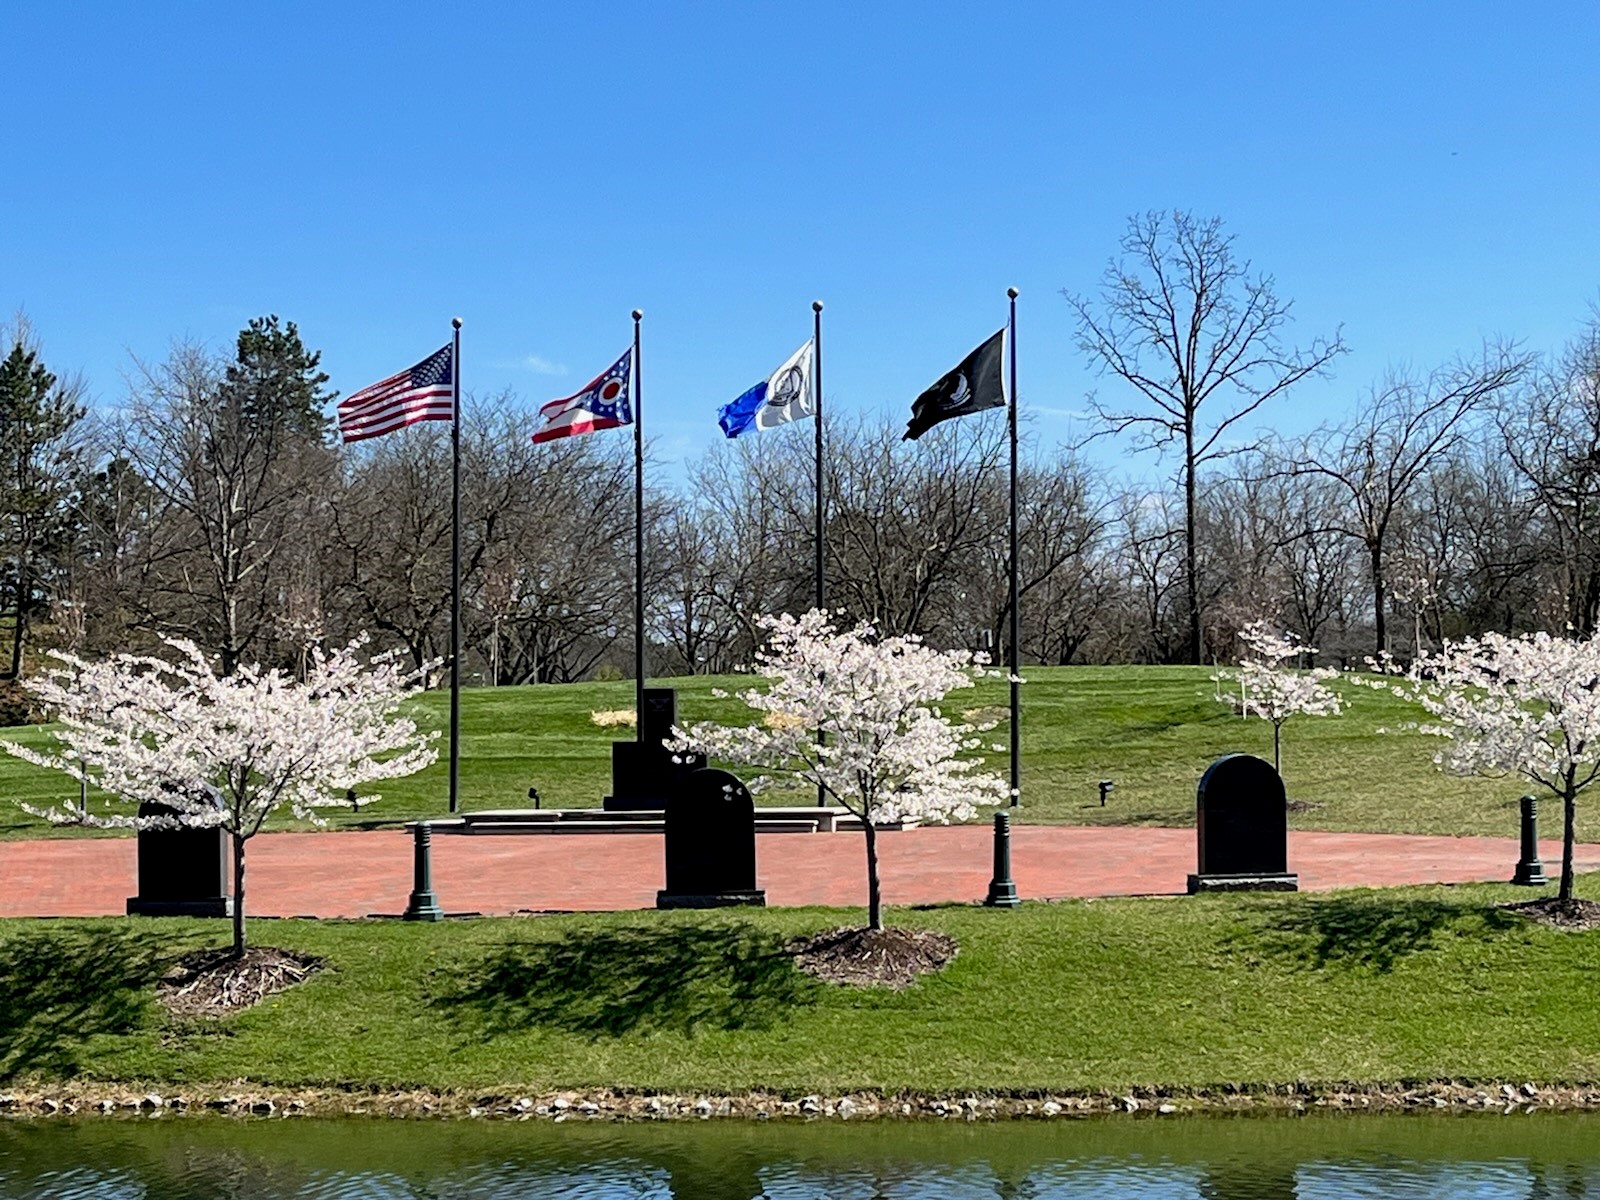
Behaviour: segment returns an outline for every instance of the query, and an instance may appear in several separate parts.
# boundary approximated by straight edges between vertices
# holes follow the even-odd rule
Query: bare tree
[[[1469,436],[1471,420],[1524,375],[1529,361],[1509,346],[1486,347],[1480,362],[1458,362],[1423,379],[1398,374],[1371,391],[1347,424],[1315,434],[1303,448],[1292,468],[1298,474],[1320,476],[1335,485],[1344,501],[1330,528],[1358,542],[1365,552],[1374,620],[1374,645],[1379,654],[1388,648],[1386,571],[1394,538],[1413,490],[1431,468],[1457,450]]]
[[[1315,338],[1306,350],[1285,346],[1281,336],[1290,319],[1291,303],[1277,297],[1272,276],[1251,274],[1251,263],[1235,258],[1232,236],[1224,235],[1220,219],[1154,212],[1131,218],[1120,244],[1122,256],[1108,264],[1098,301],[1063,291],[1077,318],[1079,345],[1100,370],[1131,385],[1145,403],[1138,408],[1089,400],[1105,434],[1132,433],[1138,447],[1164,452],[1176,446],[1181,451],[1180,476],[1184,503],[1185,575],[1189,661],[1199,663],[1203,654],[1197,518],[1197,485],[1201,470],[1210,461],[1237,450],[1230,431],[1267,402],[1309,375],[1322,373],[1345,348],[1337,331],[1331,339]]]
[[[1581,336],[1568,347],[1560,360],[1547,366],[1501,408],[1496,421],[1505,452],[1528,491],[1543,532],[1541,554],[1554,573],[1561,611],[1550,616],[1587,638],[1600,628],[1600,312],[1597,308]]]

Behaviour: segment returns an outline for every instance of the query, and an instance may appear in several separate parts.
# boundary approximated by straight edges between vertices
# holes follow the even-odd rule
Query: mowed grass
[[[1014,912],[962,907],[890,911],[892,923],[945,930],[959,939],[960,955],[943,971],[903,991],[842,989],[803,977],[780,948],[789,936],[860,919],[860,911],[804,909],[709,913],[626,913],[440,923],[255,921],[254,941],[323,955],[328,967],[307,982],[229,1019],[187,1022],[161,1014],[149,986],[174,953],[226,936],[220,925],[191,921],[9,921],[0,923],[0,1079],[79,1078],[207,1085],[426,1087],[500,1093],[592,1086],[678,1091],[902,1089],[923,1092],[1208,1088],[1302,1081],[1314,1085],[1440,1080],[1590,1082],[1600,1077],[1600,1008],[1590,1002],[1600,967],[1600,932],[1558,933],[1495,906],[1527,892],[1496,884],[1289,896],[1236,896],[1031,903]],[[1600,877],[1584,877],[1579,891],[1600,896]]]
[[[1243,720],[1217,700],[1209,669],[1181,667],[1028,668],[1023,693],[1022,821],[1049,823],[1141,825],[1192,825],[1196,784],[1205,767],[1220,754],[1241,751],[1271,758],[1271,726],[1259,720]],[[1392,696],[1345,680],[1346,713],[1338,717],[1292,719],[1284,731],[1283,768],[1297,829],[1515,836],[1518,798],[1527,786],[1517,779],[1484,780],[1447,777],[1432,762],[1437,740],[1398,729],[1421,714]],[[590,713],[633,706],[633,685],[625,682],[466,690],[462,696],[461,798],[463,809],[526,807],[528,787],[538,787],[545,807],[596,807],[609,790],[610,742],[632,732],[596,726]],[[382,800],[357,812],[325,810],[334,827],[358,827],[447,813],[447,770],[442,739],[440,762],[425,772],[381,785]],[[711,691],[749,687],[749,678],[697,678],[668,681],[678,688],[680,720],[747,720],[748,709]],[[78,788],[71,778],[0,757],[0,796],[41,802],[75,801]],[[1005,707],[1008,686],[995,679],[949,697],[949,712]],[[0,806],[0,837],[47,836],[49,827],[12,806]],[[445,728],[448,696],[434,692],[415,706],[425,725]],[[41,748],[51,742],[46,730],[36,727],[4,732],[19,742]],[[813,794],[777,791],[763,797],[766,803],[809,803]],[[1600,837],[1600,830],[1581,805],[1579,836]],[[1099,806],[1097,782],[1105,777],[1115,784],[1107,807]],[[1004,752],[989,755],[990,765],[1003,775],[1008,769]],[[1552,807],[1543,832],[1558,834]],[[91,796],[92,809],[106,812],[105,797]],[[985,741],[1006,742],[1004,724]],[[285,818],[272,827],[297,827]]]

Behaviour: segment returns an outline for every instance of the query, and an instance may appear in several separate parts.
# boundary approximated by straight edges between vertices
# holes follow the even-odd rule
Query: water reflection
[[[1351,1198],[1600,1197],[1600,1117],[1582,1114],[1428,1116],[1064,1121],[1005,1125],[704,1123],[630,1125],[450,1122],[157,1120],[0,1122],[0,1196],[7,1200],[469,1200],[541,1198],[560,1200],[1023,1200],[1112,1196],[1143,1200],[1344,1200]]]

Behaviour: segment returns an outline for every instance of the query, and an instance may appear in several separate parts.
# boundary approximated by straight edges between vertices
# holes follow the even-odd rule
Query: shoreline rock
[[[1261,1113],[1456,1111],[1497,1113],[1600,1110],[1600,1085],[1489,1080],[1370,1085],[1259,1084],[1197,1089],[1132,1088],[1089,1093],[1057,1091],[1024,1094],[864,1092],[793,1095],[769,1092],[676,1094],[610,1089],[566,1089],[546,1093],[314,1088],[261,1088],[237,1082],[221,1088],[76,1083],[50,1087],[15,1087],[0,1097],[0,1119],[25,1120],[71,1117],[122,1119],[168,1114],[177,1119],[223,1118],[257,1120],[356,1116],[401,1119],[601,1121],[707,1120],[711,1119],[1044,1121],[1116,1116],[1125,1120],[1160,1120],[1203,1115]]]

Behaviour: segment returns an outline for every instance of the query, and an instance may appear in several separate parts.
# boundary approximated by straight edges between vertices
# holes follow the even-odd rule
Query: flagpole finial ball
[[[824,307],[823,303],[820,299],[812,301],[812,308],[815,313],[820,313]]]
[[[1008,287],[1007,292],[1008,298],[1015,300],[1019,294],[1019,290],[1014,286],[1012,287]]]
[[[636,323],[642,319],[643,313],[641,309],[634,309],[632,312],[632,318]]]
[[[462,327],[463,323],[462,319],[458,316],[452,318],[451,324],[454,329],[458,330]]]

